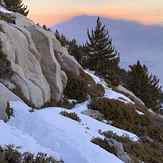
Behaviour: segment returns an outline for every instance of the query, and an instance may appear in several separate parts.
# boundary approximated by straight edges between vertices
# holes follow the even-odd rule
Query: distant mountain
[[[162,86],[163,84],[163,75],[162,71],[163,67],[162,63],[163,61],[163,27],[155,25],[144,25],[134,22],[126,20],[118,20],[107,18],[103,18],[103,22],[107,25],[110,30],[111,35],[113,39],[114,46],[118,49],[121,55],[121,63],[122,67],[127,68],[129,64],[132,64],[139,60],[143,63],[144,63],[149,67],[151,71],[159,77],[161,81]],[[81,43],[85,42],[87,38],[87,32],[86,32],[88,28],[90,29],[94,26],[96,22],[97,16],[88,16],[85,15],[81,16],[77,16],[63,23],[51,27],[52,31],[57,29],[62,33],[66,35],[69,39],[75,38]]]

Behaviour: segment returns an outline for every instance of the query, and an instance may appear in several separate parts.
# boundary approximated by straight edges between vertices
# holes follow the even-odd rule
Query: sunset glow
[[[30,13],[29,17],[34,20],[34,21],[39,23],[42,24],[50,25],[62,22],[74,16],[86,14],[87,15],[95,15],[115,18],[118,19],[124,19],[136,21],[145,24],[162,24],[163,22],[163,1],[161,0],[138,0],[134,1],[128,0],[89,0],[91,1],[85,0],[59,0],[61,1],[55,0],[48,0],[44,1],[36,0],[24,0],[24,3],[28,5],[30,9]]]

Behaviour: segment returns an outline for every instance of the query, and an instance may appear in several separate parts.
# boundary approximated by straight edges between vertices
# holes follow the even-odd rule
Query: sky
[[[109,17],[117,19],[124,19],[136,21],[140,23],[147,24],[163,24],[163,0],[23,0],[25,4],[29,6],[30,10],[30,12],[29,17],[35,21],[36,23],[45,24],[49,26],[52,25],[63,22],[70,18],[74,16],[83,15],[95,15]]]

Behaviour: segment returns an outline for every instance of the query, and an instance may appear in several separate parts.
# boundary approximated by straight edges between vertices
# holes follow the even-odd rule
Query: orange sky
[[[24,3],[28,5],[30,9],[30,12],[29,17],[35,21],[37,23],[49,25],[51,25],[62,22],[74,16],[79,15],[87,14],[88,15],[95,15],[115,18],[119,19],[119,18],[137,21],[141,23],[148,24],[162,24],[163,22],[163,0],[88,0],[58,0],[46,0],[42,1],[38,0],[24,0]]]

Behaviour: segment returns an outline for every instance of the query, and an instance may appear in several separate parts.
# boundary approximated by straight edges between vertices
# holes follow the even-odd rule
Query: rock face
[[[73,57],[68,54],[67,49],[63,48],[59,42],[55,37],[53,33],[46,31],[40,27],[36,25],[30,20],[20,14],[11,12],[10,15],[15,18],[15,24],[10,24],[4,21],[0,21],[0,39],[2,43],[2,51],[6,54],[8,59],[11,63],[12,69],[14,74],[10,80],[11,83],[15,85],[16,89],[20,92],[24,99],[28,101],[35,107],[40,107],[51,100],[58,102],[62,99],[64,89],[67,83],[67,77],[66,73],[70,73],[69,72],[78,78],[83,71],[81,67]]]
[[[121,93],[125,95],[131,99],[135,104],[141,108],[145,108],[145,105],[143,101],[135,95],[133,95],[135,94],[124,87],[120,85],[117,87],[115,87],[115,89],[116,91]]]
[[[125,162],[123,163],[132,163],[132,160],[131,159],[125,151],[122,143],[119,142],[114,139],[110,138],[110,139],[107,138],[106,140],[110,147],[114,148],[117,156],[119,157],[117,158],[119,158],[123,161]]]
[[[6,120],[7,116],[6,118],[5,110],[7,107],[7,103],[10,101],[23,101],[13,93],[6,87],[1,83],[0,84],[0,119]]]

